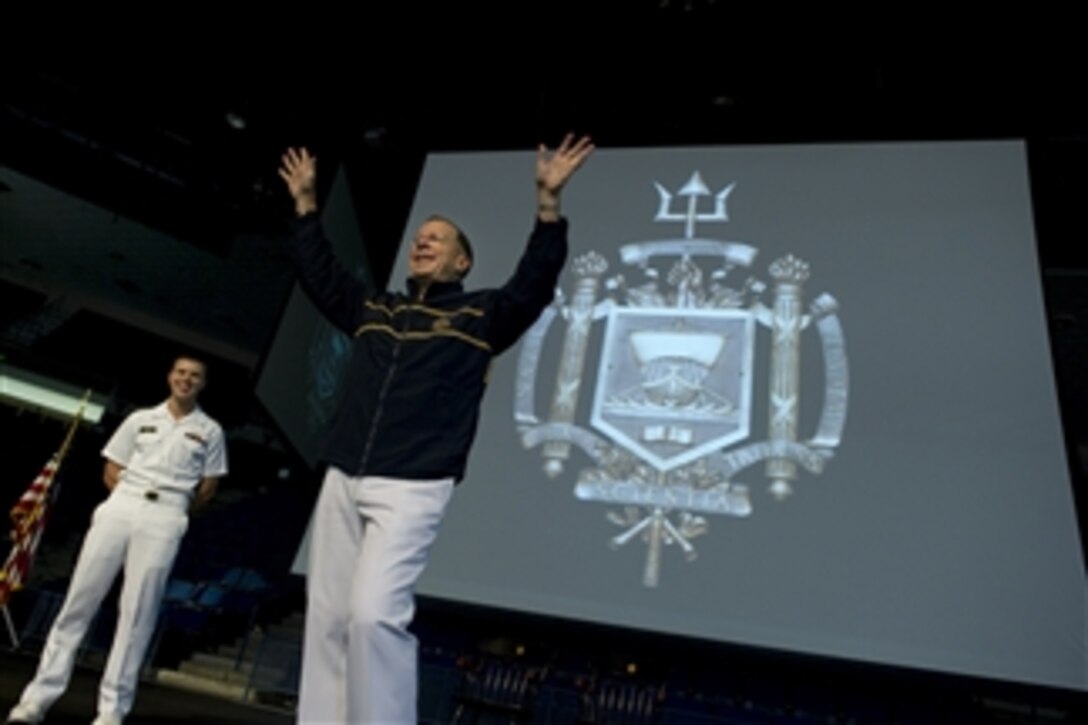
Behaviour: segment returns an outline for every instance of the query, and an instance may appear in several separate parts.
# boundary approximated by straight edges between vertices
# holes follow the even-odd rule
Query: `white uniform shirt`
[[[102,451],[104,457],[124,467],[120,481],[138,485],[182,491],[191,494],[205,477],[219,477],[228,473],[224,436],[220,425],[197,407],[182,419],[176,421],[165,402],[155,407],[138,410],[129,415],[110,439]]]

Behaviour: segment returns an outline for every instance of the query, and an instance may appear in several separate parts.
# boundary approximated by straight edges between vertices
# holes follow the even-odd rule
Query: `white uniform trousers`
[[[142,490],[122,483],[96,508],[73,574],[66,597],[47,638],[36,675],[23,692],[20,703],[43,713],[63,694],[69,682],[78,649],[105,596],[109,592],[118,572],[124,567],[124,576],[114,639],[100,686],[98,713],[123,718],[131,709],[141,666],[154,629],[165,586],[182,538],[188,526],[188,496],[163,492],[155,502],[145,498]]]
[[[331,466],[325,477],[313,519],[307,580],[308,602],[305,627],[298,722],[308,724],[350,723],[417,724],[417,640],[407,629],[414,615],[414,587],[424,568],[454,487],[453,478],[420,481],[375,477],[351,477]]]

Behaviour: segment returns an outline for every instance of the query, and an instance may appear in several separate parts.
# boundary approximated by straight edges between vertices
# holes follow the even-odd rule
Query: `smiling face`
[[[432,219],[427,221],[420,227],[412,241],[409,256],[409,267],[411,276],[418,282],[427,283],[437,281],[443,282],[459,280],[471,266],[471,261],[459,241],[457,229],[451,223],[438,219]]]
[[[176,360],[168,376],[168,383],[170,390],[171,398],[180,406],[187,409],[194,405],[199,394],[206,382],[206,369],[203,363],[197,360],[181,357]]]

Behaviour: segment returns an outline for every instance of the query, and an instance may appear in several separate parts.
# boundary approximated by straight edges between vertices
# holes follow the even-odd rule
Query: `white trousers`
[[[163,592],[181,540],[188,526],[187,504],[182,496],[166,496],[157,501],[150,501],[122,484],[95,511],[75,567],[66,597],[47,638],[36,675],[23,691],[20,704],[45,713],[64,692],[69,682],[78,649],[104,598],[123,566],[124,574],[116,631],[100,686],[98,713],[122,718],[131,710],[142,662],[155,627]]]
[[[339,723],[417,724],[417,640],[407,629],[414,615],[414,587],[425,566],[429,549],[434,541],[454,487],[453,478],[419,481],[374,477],[351,477],[336,468],[328,469],[313,517],[307,584],[308,591],[298,721],[309,725]]]

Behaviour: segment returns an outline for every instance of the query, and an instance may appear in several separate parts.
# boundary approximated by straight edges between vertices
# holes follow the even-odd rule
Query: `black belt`
[[[141,486],[123,486],[124,490],[127,494],[140,496],[146,500],[153,502],[157,502],[161,500],[170,500],[176,496],[179,501],[183,500],[188,500],[188,496],[186,492],[174,489],[158,489]]]

